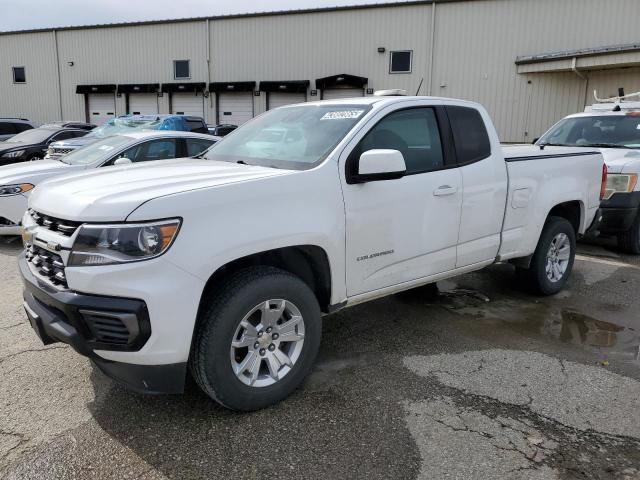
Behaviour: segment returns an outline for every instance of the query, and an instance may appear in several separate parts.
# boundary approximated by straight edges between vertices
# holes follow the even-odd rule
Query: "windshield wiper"
[[[592,143],[594,144],[581,145],[579,145],[584,147],[601,148],[623,148],[628,149],[633,147],[628,147],[624,145],[615,144],[609,143]]]

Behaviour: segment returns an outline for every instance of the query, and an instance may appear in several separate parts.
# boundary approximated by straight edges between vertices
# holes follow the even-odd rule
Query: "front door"
[[[402,179],[375,181],[359,184],[343,184],[346,214],[346,247],[347,295],[351,297],[455,269],[462,198],[462,181],[460,169],[446,165],[436,111],[430,107],[418,107],[393,111],[382,118],[362,138],[346,160],[347,168],[365,151],[373,149],[393,149],[402,152],[408,172]]]

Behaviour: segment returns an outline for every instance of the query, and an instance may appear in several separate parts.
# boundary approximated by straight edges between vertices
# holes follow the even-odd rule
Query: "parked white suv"
[[[134,162],[133,163],[198,156],[221,138],[209,135],[186,132],[168,131],[130,131],[98,140],[55,160],[44,160],[0,166],[0,236],[21,234],[19,224],[27,208],[27,201],[34,187],[47,179],[76,172],[87,171],[102,167]]]
[[[597,230],[602,234],[616,236],[620,248],[629,253],[640,254],[640,184],[637,179],[640,174],[640,102],[622,102],[613,103],[602,103],[587,107],[585,112],[568,116],[550,128],[537,142],[539,146],[552,145],[575,146],[594,148],[601,152],[608,169],[608,177],[605,196],[601,204],[602,212],[602,221]]]
[[[498,261],[514,261],[523,279],[542,294],[554,294],[565,285],[574,261],[576,236],[584,233],[597,213],[604,173],[601,154],[588,150],[528,146],[503,150],[486,111],[476,103],[427,97],[374,97],[300,104],[271,110],[242,126],[208,151],[202,160],[161,162],[97,170],[91,174],[50,180],[34,190],[23,223],[26,249],[19,262],[25,285],[25,308],[33,328],[45,343],[64,341],[93,360],[104,372],[136,390],[146,392],[182,392],[188,367],[202,389],[212,398],[231,409],[252,410],[275,403],[291,393],[311,370],[321,338],[321,314],[477,269]],[[266,146],[263,152],[257,148],[266,131],[295,131],[295,153]],[[56,225],[74,226],[60,232]]]

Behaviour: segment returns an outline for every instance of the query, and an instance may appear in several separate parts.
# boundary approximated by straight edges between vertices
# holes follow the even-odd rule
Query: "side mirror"
[[[532,144],[536,144],[536,143],[539,139],[539,137],[537,137],[533,139]]]
[[[399,150],[385,149],[374,149],[365,152],[359,157],[357,168],[357,173],[353,175],[348,183],[363,183],[372,181],[389,180],[402,178],[406,173],[406,165],[402,154]]]
[[[118,165],[122,165],[131,164],[132,162],[129,158],[123,157],[119,157],[121,158],[116,159],[113,164],[114,166]]]

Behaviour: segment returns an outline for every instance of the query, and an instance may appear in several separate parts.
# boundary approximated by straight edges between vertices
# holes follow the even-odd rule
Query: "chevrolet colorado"
[[[18,261],[24,282],[24,307],[32,326],[44,343],[66,342],[115,379],[140,392],[181,393],[188,370],[209,397],[234,410],[253,410],[275,403],[290,394],[311,370],[320,343],[321,314],[506,261],[514,261],[520,276],[541,294],[555,294],[565,285],[574,261],[576,236],[584,233],[595,218],[606,173],[601,155],[588,149],[525,146],[502,148],[486,110],[476,103],[432,97],[372,97],[291,105],[271,110],[234,131],[198,159],[158,162],[102,169],[49,180],[34,189],[23,222],[25,250]]]

